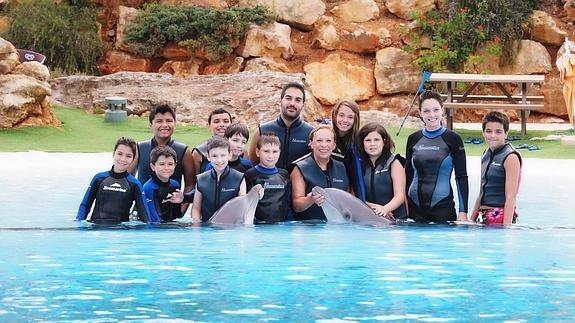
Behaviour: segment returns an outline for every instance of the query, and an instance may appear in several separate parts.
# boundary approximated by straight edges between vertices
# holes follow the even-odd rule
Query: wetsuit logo
[[[426,146],[423,144],[418,145],[414,146],[415,150],[421,151],[424,150],[430,150],[439,151],[440,149],[440,147],[436,146]]]
[[[233,188],[221,188],[221,192],[232,192],[236,190]]]
[[[388,168],[383,168],[385,169],[377,170],[375,173],[375,175],[382,174],[380,173],[388,172]]]
[[[263,187],[265,188],[263,189],[284,189],[285,187],[285,185],[281,184],[273,184],[265,183]]]
[[[294,143],[301,143],[306,144],[308,143],[307,140],[303,139],[305,140],[294,138],[292,138],[291,142]]]
[[[125,193],[128,190],[122,187],[119,183],[115,183],[109,186],[105,185],[103,188],[104,191],[113,191]]]
[[[501,163],[492,162],[491,165],[496,166],[502,166]]]
[[[161,202],[162,204],[165,203],[171,202],[170,199],[172,196],[171,192],[170,194],[169,192],[166,197],[164,199],[163,198]]]
[[[332,182],[337,183],[342,183],[345,181],[342,179],[333,178],[332,181]]]

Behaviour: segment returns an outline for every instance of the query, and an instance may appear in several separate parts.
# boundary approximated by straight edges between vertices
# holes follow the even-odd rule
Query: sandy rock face
[[[287,25],[274,22],[265,26],[252,25],[246,34],[245,41],[238,50],[238,53],[245,58],[250,57],[281,57],[285,59],[289,59],[293,55],[294,51],[291,45],[290,35],[291,33],[291,28]]]
[[[317,48],[323,48],[329,50],[333,50],[340,49],[361,54],[375,53],[377,50],[391,45],[392,41],[390,32],[384,28],[380,28],[376,30],[369,30],[358,24],[351,24],[343,26],[336,26],[331,17],[323,17],[314,25],[312,45]]]
[[[50,73],[48,68],[44,65],[38,62],[34,61],[25,62],[17,66],[12,70],[11,74],[20,74],[29,76],[43,82],[47,81],[50,77]]]
[[[128,53],[113,50],[106,53],[104,60],[98,66],[100,70],[103,74],[108,74],[115,73],[121,71],[146,72],[151,72],[151,61],[148,59],[135,56]]]
[[[0,128],[7,128],[40,125],[51,125],[60,126],[60,123],[51,110],[50,101],[49,97],[51,93],[49,84],[25,75],[12,74],[10,75],[0,75]]]
[[[535,10],[530,18],[533,27],[532,34],[532,40],[545,44],[559,46],[563,43],[567,34],[564,30],[559,29],[552,17],[547,13],[543,11]]]
[[[347,22],[365,22],[375,18],[379,17],[379,8],[374,0],[351,0],[335,7],[331,11],[333,14],[341,18]]]
[[[386,95],[400,93],[411,93],[416,91],[421,79],[421,71],[416,65],[412,63],[413,57],[403,50],[392,47],[388,47],[378,51],[376,54],[376,63],[374,73],[377,85],[377,91],[381,94]]]
[[[248,61],[245,66],[244,71],[268,71],[288,73],[290,72],[289,68],[279,59],[268,57],[262,57],[260,58],[256,58]]]
[[[326,8],[325,3],[321,0],[243,0],[239,0],[238,5],[243,6],[254,7],[258,5],[266,6],[276,13],[280,21],[284,22],[289,25],[304,30],[310,30],[315,21],[324,14]]]
[[[202,62],[198,60],[193,59],[186,61],[167,61],[159,68],[159,73],[168,73],[173,75],[177,77],[183,78],[194,75],[199,75],[199,71],[201,63]]]
[[[321,62],[307,64],[304,68],[306,75],[306,79],[309,83],[313,94],[322,104],[329,105],[335,104],[340,98],[347,97],[357,101],[366,100],[375,95],[375,86],[373,78],[373,70],[368,68],[354,65],[341,59],[340,55],[336,54],[331,54],[325,61]]]
[[[178,122],[205,125],[209,113],[216,107],[224,107],[234,115],[236,119],[252,127],[263,121],[271,120],[278,117],[281,87],[288,82],[296,81],[302,82],[303,74],[294,74],[267,72],[242,72],[237,74],[193,76],[183,79],[167,74],[123,72],[100,77],[88,76],[74,76],[59,78],[51,81],[54,102],[70,106],[77,106],[90,110],[105,108],[105,96],[122,96],[128,98],[128,112],[140,114],[159,104],[169,104],[177,110]],[[310,120],[324,115],[322,106],[312,97],[311,93],[307,93],[304,114],[306,119]]]
[[[523,40],[519,41],[515,41],[513,45],[515,54],[513,62],[509,65],[500,66],[500,59],[489,55],[484,47],[477,50],[477,54],[488,57],[484,63],[476,65],[474,69],[481,71],[491,71],[492,74],[546,74],[552,70],[551,59],[550,55],[544,46],[537,42],[529,40]]]
[[[231,74],[238,73],[242,70],[242,66],[244,65],[244,57],[231,57],[222,61],[205,67],[202,74],[208,75],[215,74]]]
[[[10,72],[19,64],[20,64],[19,59],[18,53],[13,45],[9,42],[1,38],[0,39],[0,74],[6,74]]]
[[[119,6],[118,11],[118,22],[116,28],[116,37],[115,48],[119,50],[128,51],[129,48],[125,40],[126,36],[126,29],[128,25],[136,20],[140,11],[140,10],[133,8],[123,6]]]
[[[436,8],[435,1],[433,0],[385,0],[385,4],[388,10],[393,14],[403,19],[410,20],[412,19],[412,14],[416,12],[420,14],[424,14]]]

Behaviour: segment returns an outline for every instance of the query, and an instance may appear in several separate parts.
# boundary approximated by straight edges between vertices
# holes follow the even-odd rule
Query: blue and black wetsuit
[[[143,189],[139,181],[127,172],[117,173],[111,170],[99,173],[94,176],[84,196],[77,213],[76,220],[85,220],[88,216],[93,204],[94,208],[88,221],[96,223],[111,224],[129,221],[130,209],[133,203],[135,202],[137,212],[141,221],[146,222],[154,222],[149,216]]]
[[[276,118],[278,119],[264,123],[259,126],[260,135],[266,132],[274,132],[279,138],[281,145],[280,157],[276,165],[278,168],[287,169],[292,162],[308,153],[309,153],[309,136],[314,127],[300,118],[299,118],[292,123],[288,128],[281,117]]]
[[[181,210],[181,203],[175,204],[169,201],[170,198],[173,192],[174,192],[181,187],[175,180],[171,179],[167,182],[162,182],[154,173],[152,176],[143,186],[151,219],[156,219],[156,222],[170,222],[183,217]],[[184,195],[184,199],[183,203],[191,203],[192,199],[190,195]]]
[[[234,161],[229,161],[228,164],[229,167],[238,171],[242,173],[246,173],[245,172],[253,167],[253,165],[250,160],[246,159],[242,157],[240,157]],[[210,170],[213,168],[211,164],[212,163],[208,163],[206,167],[206,170]]]
[[[365,201],[378,204],[383,206],[390,202],[394,197],[393,184],[393,179],[391,173],[391,168],[393,161],[398,160],[403,166],[405,163],[405,159],[398,154],[393,154],[389,156],[380,156],[376,161],[375,165],[372,164],[370,160],[364,161],[362,164],[362,169],[363,181],[355,184],[354,187],[362,185],[364,186],[366,200]],[[396,209],[391,211],[396,219],[407,219],[407,214],[406,209],[404,204],[402,204]],[[361,195],[359,191],[357,192],[353,191],[357,197],[361,199]]]
[[[463,143],[460,136],[444,127],[431,132],[424,129],[408,136],[406,151],[406,166],[407,192],[409,208],[409,217],[418,222],[440,222],[455,221],[457,217],[454,206],[453,193],[450,182],[452,172],[455,170],[455,179],[457,186],[457,195],[459,203],[459,212],[468,212],[468,181],[466,169],[466,156]]]
[[[481,189],[482,193],[481,200],[481,205],[493,207],[505,207],[505,188],[506,174],[504,164],[508,156],[515,153],[518,157],[521,165],[522,163],[521,155],[515,150],[511,144],[507,143],[495,151],[492,151],[489,147],[483,154],[481,162]]]
[[[258,163],[254,168],[250,169],[245,172],[246,185],[248,191],[257,184],[261,184],[266,189],[263,197],[258,204],[255,215],[255,223],[270,222],[280,222],[293,220],[293,212],[291,208],[291,187],[289,174],[286,170],[275,167],[267,168]]]
[[[220,207],[233,198],[238,196],[241,184],[245,175],[227,166],[220,176],[220,179],[218,180],[216,171],[214,169],[204,172],[197,176],[197,182],[196,187],[198,192],[202,194],[201,210],[202,222],[207,222]]]
[[[197,150],[200,155],[201,155],[202,159],[200,166],[200,169],[195,171],[199,174],[204,172],[207,170],[206,168],[209,163],[208,156],[207,141],[192,149],[192,153]]]
[[[150,166],[150,151],[158,145],[154,137],[150,140],[142,141],[138,143],[138,163],[137,167],[138,171],[137,177],[142,185],[148,181],[152,177],[153,172]],[[166,144],[174,149],[177,157],[175,170],[171,177],[173,179],[177,181],[180,186],[182,182],[182,177],[184,173],[183,160],[184,155],[188,147],[185,144],[177,142],[172,139]]]
[[[345,167],[343,163],[332,158],[331,158],[326,171],[322,170],[314,159],[311,153],[292,163],[292,167],[297,167],[301,173],[306,185],[305,192],[306,196],[316,186],[324,188],[335,188],[347,191],[349,187],[349,181]],[[295,214],[295,220],[326,220],[325,214],[321,208],[314,203],[307,209],[301,212]]]

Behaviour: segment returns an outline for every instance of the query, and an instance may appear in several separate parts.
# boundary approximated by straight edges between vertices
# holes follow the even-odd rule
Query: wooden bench
[[[544,75],[493,75],[471,74],[433,73],[430,78],[431,82],[447,82],[447,94],[442,95],[444,98],[444,104],[447,114],[447,128],[453,129],[453,120],[457,109],[484,109],[507,110],[518,110],[521,120],[521,137],[525,139],[526,133],[526,125],[530,110],[539,110],[543,109],[544,96],[527,96],[527,85],[535,83],[544,83]],[[503,95],[470,94],[482,83],[490,83],[495,84],[497,88]],[[520,95],[513,95],[505,88],[504,84],[512,84],[517,85],[520,90]],[[457,83],[470,83],[462,94],[454,94]]]

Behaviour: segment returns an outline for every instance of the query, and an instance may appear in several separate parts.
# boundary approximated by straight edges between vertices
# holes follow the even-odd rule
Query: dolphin
[[[382,217],[376,215],[373,210],[353,195],[343,190],[332,188],[322,188],[317,186],[312,189],[312,194],[320,194],[324,196],[325,200],[321,207],[326,217],[328,222],[335,223],[345,223],[349,222],[361,224],[367,224],[379,226],[393,224],[394,222],[386,218]]]
[[[208,223],[219,224],[253,224],[254,222],[255,213],[260,197],[259,191],[263,188],[259,183],[253,187],[246,195],[233,198],[220,207],[208,221]]]

